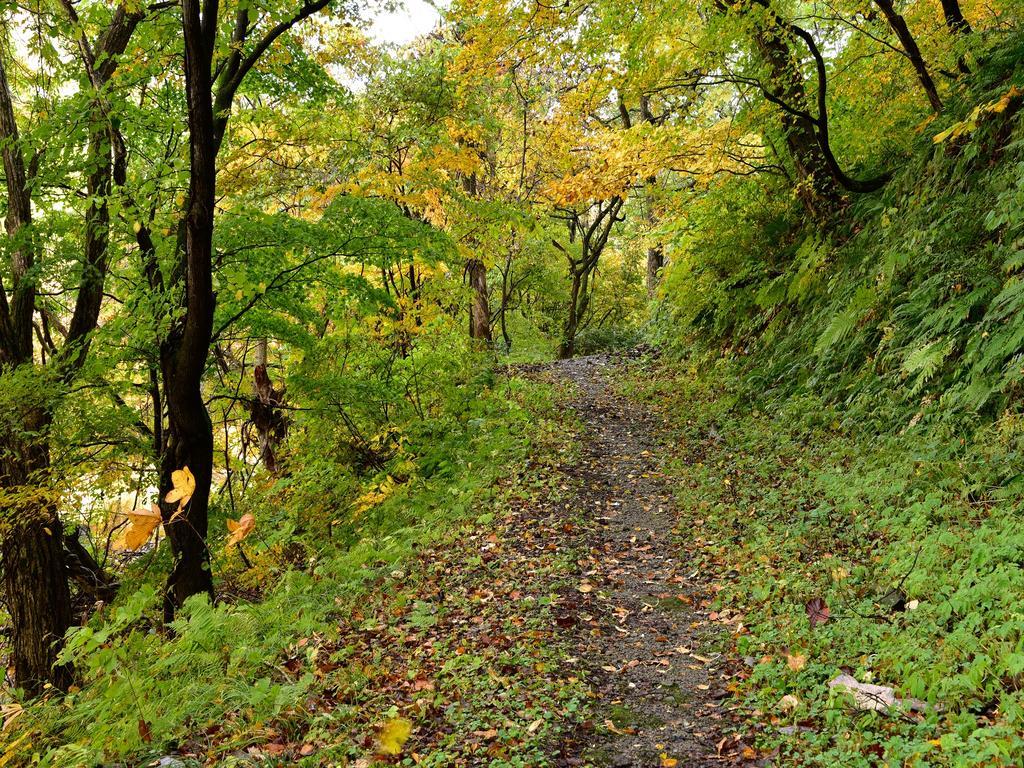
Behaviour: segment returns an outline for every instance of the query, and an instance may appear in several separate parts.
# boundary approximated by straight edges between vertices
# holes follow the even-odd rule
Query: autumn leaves
[[[165,523],[159,505],[154,503],[148,508],[140,508],[123,514],[129,524],[118,544],[122,549],[137,550],[147,544],[155,531],[163,524],[170,525],[179,522],[188,524],[183,515],[196,487],[195,477],[187,466],[172,473],[173,488],[164,496],[165,503],[176,505]],[[246,513],[238,520],[226,520],[229,534],[225,547],[229,549],[241,543],[255,528],[255,517],[250,513]]]

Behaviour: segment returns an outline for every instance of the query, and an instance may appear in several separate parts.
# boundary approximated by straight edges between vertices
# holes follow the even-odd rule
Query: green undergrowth
[[[804,393],[782,398],[750,398],[748,374],[734,362],[664,363],[656,376],[641,367],[628,377],[628,390],[666,412],[678,435],[667,465],[681,509],[680,546],[693,551],[697,566],[722,578],[715,606],[731,629],[730,651],[739,662],[733,688],[743,702],[739,709],[759,751],[784,765],[855,766],[1011,766],[1024,764],[1024,555],[1021,412],[1013,409],[966,432],[919,424],[880,433],[861,412],[845,409]],[[843,672],[862,682],[894,687],[897,697],[923,700],[923,711],[862,712],[848,696],[829,690],[828,682]],[[814,604],[819,598],[827,608],[827,621],[811,623]]]
[[[664,407],[679,430],[678,449],[669,460],[683,515],[681,546],[693,548],[704,567],[723,577],[718,617],[733,629],[737,692],[760,754],[785,765],[858,766],[1024,765],[1024,536],[1020,524],[1024,493],[1024,321],[1024,67],[1024,39],[1016,32],[993,40],[969,75],[957,81],[942,115],[921,125],[910,156],[893,162],[894,178],[878,193],[852,196],[834,222],[809,224],[794,202],[751,180],[726,180],[695,200],[690,224],[677,239],[650,335],[667,354],[657,377],[645,371],[630,378],[633,393]],[[892,687],[900,699],[917,699],[916,711],[867,712],[827,684],[842,672],[866,683]]]
[[[686,356],[694,348],[712,349],[745,360],[744,391],[754,398],[774,389],[781,398],[798,391],[810,391],[837,405],[860,407],[861,414],[883,432],[913,418],[951,423],[980,416],[989,421],[1021,397],[1024,370],[1024,226],[1024,37],[1016,33],[995,42],[972,74],[956,83],[944,114],[919,126],[911,156],[892,160],[893,179],[877,193],[848,196],[844,209],[830,222],[813,224],[794,200],[753,179],[725,179],[695,199],[688,226],[678,234],[650,335],[660,346]]]
[[[144,765],[161,755],[176,754],[188,765],[456,765],[486,754],[494,766],[531,765],[582,704],[581,688],[557,675],[560,646],[546,631],[552,587],[565,563],[556,559],[520,575],[524,587],[512,584],[513,567],[480,553],[502,549],[500,538],[524,504],[548,488],[567,435],[548,387],[535,382],[495,375],[457,414],[410,439],[418,448],[403,451],[351,493],[350,503],[327,514],[309,508],[309,496],[280,483],[252,496],[259,526],[238,551],[218,550],[215,567],[221,594],[232,598],[215,606],[194,598],[168,630],[159,626],[158,574],[134,573],[134,588],[70,637],[64,655],[80,669],[80,686],[64,697],[52,695],[27,705],[4,734],[3,761],[52,766]],[[399,732],[409,723],[412,732],[393,755],[383,746],[390,723]],[[516,593],[514,603],[485,595],[497,583]]]

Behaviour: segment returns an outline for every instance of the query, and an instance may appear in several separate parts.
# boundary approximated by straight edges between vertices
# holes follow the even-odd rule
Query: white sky
[[[425,0],[405,0],[399,8],[392,12],[381,12],[373,21],[370,31],[371,36],[378,41],[401,45],[411,42],[414,38],[432,31],[440,17],[437,10]]]

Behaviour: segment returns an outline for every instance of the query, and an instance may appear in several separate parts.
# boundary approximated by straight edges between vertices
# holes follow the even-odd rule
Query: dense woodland
[[[724,629],[701,653],[730,659],[716,757],[748,765],[1010,766],[1024,764],[1024,501],[1024,33],[1018,0],[707,0],[673,3],[650,0],[451,0],[434,30],[401,47],[377,42],[366,30],[381,7],[361,0],[23,0],[0,2],[0,143],[6,235],[0,247],[0,621],[7,676],[0,694],[0,765],[204,765],[604,765],[578,734],[639,728],[608,712],[575,658],[564,609],[581,578],[577,546],[518,573],[501,558],[544,537],[533,506],[570,494],[586,412],[569,410],[557,360],[634,351],[609,367],[616,392],[660,415],[666,431],[658,462],[679,508],[678,525],[658,543],[715,581],[693,609]],[[871,706],[828,685],[840,672],[893,690],[915,710]],[[490,621],[486,642],[459,627]],[[665,752],[652,765],[688,765]]]

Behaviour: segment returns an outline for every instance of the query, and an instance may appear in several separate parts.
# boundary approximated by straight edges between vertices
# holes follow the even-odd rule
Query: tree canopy
[[[123,662],[141,620],[175,643],[225,605],[256,604],[281,583],[332,562],[339,582],[359,580],[341,554],[404,531],[423,510],[476,494],[499,474],[503,440],[514,457],[529,451],[529,403],[508,367],[644,345],[743,361],[751,391],[801,387],[831,402],[864,402],[884,391],[921,412],[941,401],[944,429],[966,417],[994,420],[1018,406],[1021,377],[1019,111],[1024,101],[1019,3],[1014,0],[704,0],[677,4],[645,0],[455,0],[440,9],[437,26],[402,47],[380,43],[368,31],[378,6],[356,0],[43,0],[0,3],[0,131],[6,236],[0,249],[0,552],[12,688],[25,698],[81,694],[98,707],[97,676]],[[154,737],[142,714],[113,749],[107,757],[134,754]],[[381,740],[399,755],[409,732],[395,714]],[[104,751],[91,736],[75,743],[95,762]]]

